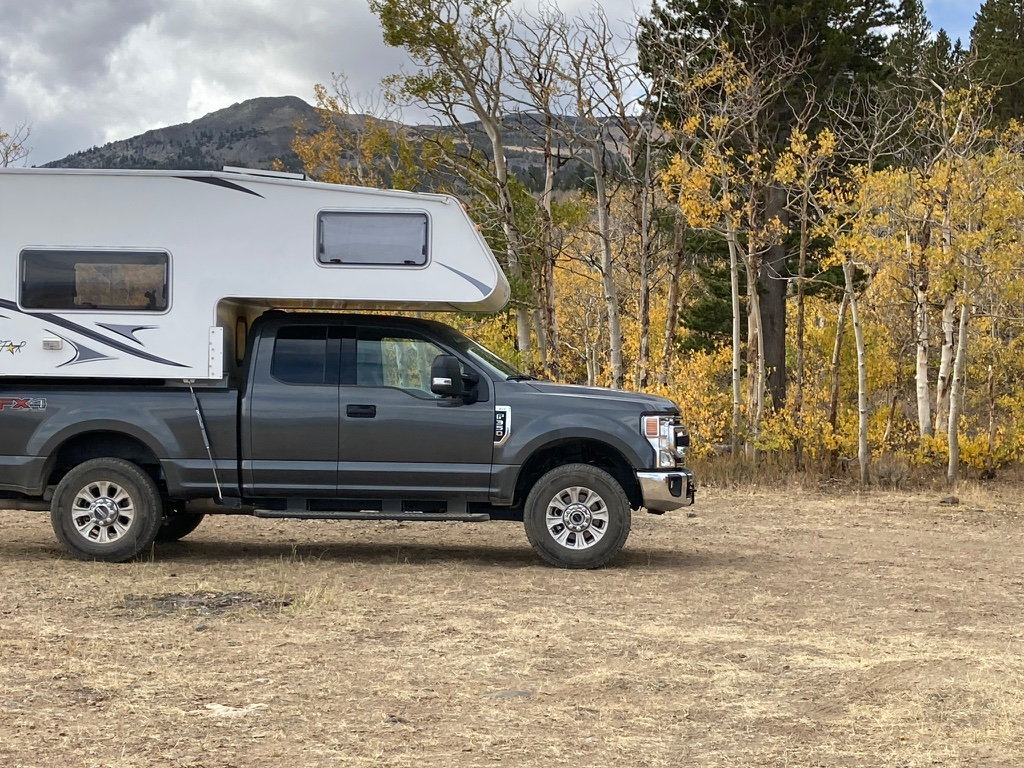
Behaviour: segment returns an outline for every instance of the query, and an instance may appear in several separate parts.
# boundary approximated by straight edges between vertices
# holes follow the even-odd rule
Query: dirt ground
[[[663,517],[635,514],[633,534],[613,566],[594,572],[567,572],[540,565],[519,525],[279,522],[234,518],[208,520],[185,542],[161,546],[148,561],[123,565],[76,562],[59,556],[46,514],[0,512],[0,766],[348,766],[1020,766],[1024,761],[1024,488],[967,493],[956,507],[941,506],[938,494],[815,495],[774,492],[703,491],[691,519],[684,510]]]

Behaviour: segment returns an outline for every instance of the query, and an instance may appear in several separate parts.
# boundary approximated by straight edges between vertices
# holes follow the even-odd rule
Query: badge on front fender
[[[504,445],[507,441],[510,435],[511,427],[511,406],[495,406],[495,412],[494,435],[494,445],[499,446]]]

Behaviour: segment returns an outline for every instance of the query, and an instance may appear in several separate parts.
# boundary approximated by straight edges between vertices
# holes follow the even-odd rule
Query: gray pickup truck
[[[694,477],[683,465],[690,439],[675,404],[661,397],[603,389],[559,385],[532,379],[452,328],[434,321],[384,316],[273,311],[260,318],[249,332],[244,354],[222,387],[190,387],[187,382],[0,379],[0,495],[9,509],[49,509],[55,534],[69,553],[80,558],[123,562],[149,549],[154,541],[181,539],[209,513],[247,514],[270,518],[449,521],[522,520],[530,543],[545,562],[567,568],[595,568],[608,563],[622,547],[629,533],[632,508],[659,514],[694,503]]]

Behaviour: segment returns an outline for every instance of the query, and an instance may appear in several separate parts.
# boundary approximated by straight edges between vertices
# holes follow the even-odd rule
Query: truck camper
[[[4,315],[3,336],[19,350],[1,360],[0,375],[75,378],[220,380],[243,350],[237,349],[251,323],[267,309],[318,310],[366,309],[496,311],[508,301],[509,285],[491,252],[459,202],[453,197],[305,182],[300,175],[259,172],[190,172],[17,169],[0,172],[0,239],[5,267],[0,273],[0,314]]]
[[[661,396],[539,382],[444,323],[380,314],[380,310],[497,311],[509,300],[509,286],[496,260],[461,204],[453,197],[312,183],[294,175],[250,172],[21,170],[0,170],[0,367],[0,508],[20,515],[48,509],[55,536],[72,557],[120,562],[186,536],[210,513],[322,520],[521,521],[534,551],[547,563],[568,568],[596,568],[609,562],[627,541],[633,509],[660,514],[694,503],[694,476],[683,466],[690,440],[677,405]]]

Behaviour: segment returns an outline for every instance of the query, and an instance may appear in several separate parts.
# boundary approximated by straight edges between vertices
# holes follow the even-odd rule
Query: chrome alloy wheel
[[[135,507],[131,496],[118,484],[108,481],[98,481],[90,483],[77,492],[73,502],[72,520],[77,533],[88,541],[103,544],[114,542],[122,538],[130,529],[135,518]]]
[[[609,510],[601,496],[591,489],[574,485],[556,493],[548,503],[545,518],[547,528],[552,538],[559,544],[570,549],[582,550],[592,547],[603,538],[608,528],[609,520]]]

